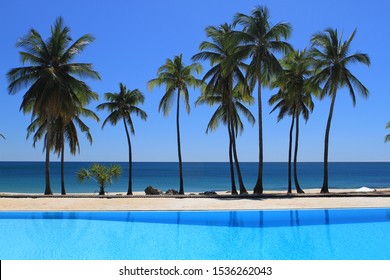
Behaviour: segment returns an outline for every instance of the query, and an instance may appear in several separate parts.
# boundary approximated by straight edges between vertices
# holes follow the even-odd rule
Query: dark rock
[[[164,193],[162,191],[151,186],[149,186],[144,190],[146,195],[160,195]]]
[[[207,192],[199,193],[199,195],[203,195],[210,196],[219,195],[214,191],[205,191]]]
[[[168,195],[178,195],[179,193],[179,192],[173,189],[170,189],[166,191],[165,194]]]

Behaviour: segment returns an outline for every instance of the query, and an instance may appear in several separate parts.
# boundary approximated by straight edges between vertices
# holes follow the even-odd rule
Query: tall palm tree
[[[357,52],[350,55],[350,45],[356,33],[356,28],[347,41],[342,42],[342,36],[338,35],[337,29],[326,29],[325,31],[314,34],[311,39],[312,45],[310,54],[313,58],[313,63],[315,70],[315,74],[313,77],[313,82],[324,85],[319,97],[331,96],[331,102],[329,114],[326,127],[324,149],[324,178],[321,193],[329,193],[328,182],[328,156],[329,134],[337,92],[338,88],[347,87],[354,106],[356,105],[355,88],[363,97],[367,97],[369,93],[368,89],[349,71],[348,66],[353,63],[361,63],[368,66],[370,65],[370,59],[368,55],[363,53]]]
[[[307,121],[309,117],[309,113],[314,109],[314,105],[311,93],[317,93],[319,89],[317,85],[310,82],[310,78],[312,74],[311,66],[305,50],[300,52],[296,51],[290,53],[282,59],[281,63],[284,68],[284,75],[272,82],[271,88],[279,87],[279,92],[272,96],[269,101],[270,105],[276,104],[271,112],[272,112],[279,108],[278,121],[279,121],[287,115],[291,115],[292,119],[289,136],[288,174],[288,193],[291,193],[291,164],[292,142],[292,135],[295,123],[295,137],[294,160],[294,181],[297,193],[304,193],[299,184],[297,172],[297,161],[299,137],[299,120],[301,113],[305,121]]]
[[[282,69],[277,58],[275,57],[274,53],[280,53],[287,54],[292,48],[287,42],[280,40],[289,38],[291,31],[291,26],[287,23],[279,23],[275,25],[271,25],[269,21],[270,16],[268,8],[263,6],[258,6],[252,10],[251,15],[246,15],[238,12],[234,17],[234,25],[239,24],[243,26],[243,31],[238,33],[245,45],[245,49],[250,59],[249,67],[247,73],[247,77],[253,85],[257,82],[258,92],[257,91],[258,108],[259,149],[259,154],[258,177],[253,192],[259,194],[263,192],[263,135],[262,112],[262,103],[261,90],[263,86],[267,85],[270,79],[273,75],[281,73]]]
[[[132,90],[127,90],[126,86],[120,83],[120,89],[119,93],[105,93],[105,98],[108,102],[98,105],[97,108],[99,110],[107,109],[110,113],[108,117],[105,120],[102,127],[104,127],[107,122],[109,122],[113,125],[117,125],[118,121],[123,121],[124,126],[127,138],[128,145],[129,151],[129,169],[128,188],[127,195],[132,195],[132,150],[130,136],[128,126],[130,127],[130,131],[134,136],[135,131],[132,119],[130,114],[134,114],[138,116],[143,120],[147,120],[147,114],[141,109],[136,105],[144,103],[144,96],[138,89]]]
[[[47,134],[45,138],[46,142],[44,146],[46,150],[45,177],[46,184],[44,193],[48,195],[52,194],[50,182],[50,152],[53,145],[47,141],[53,139],[52,135],[56,119],[63,113],[73,116],[78,112],[80,108],[94,98],[95,94],[91,90],[83,81],[77,78],[85,78],[100,79],[99,74],[92,69],[92,64],[84,63],[75,63],[73,62],[77,54],[81,53],[94,39],[91,35],[87,34],[82,36],[72,43],[70,35],[70,29],[63,24],[63,19],[59,16],[51,30],[51,36],[45,41],[36,29],[31,29],[26,36],[20,38],[16,46],[24,50],[19,52],[23,65],[29,63],[28,66],[19,67],[11,69],[7,74],[9,82],[8,90],[10,94],[14,94],[23,88],[28,87],[28,89],[24,95],[20,110],[24,113],[31,113],[33,119],[37,117],[45,120],[48,125]]]
[[[148,82],[148,87],[150,91],[155,87],[165,85],[166,87],[166,91],[159,104],[159,111],[163,110],[164,115],[168,115],[170,111],[174,98],[175,91],[177,91],[176,123],[179,166],[180,185],[179,194],[184,194],[184,187],[182,165],[181,145],[180,138],[180,125],[179,121],[180,103],[180,96],[183,95],[183,97],[187,113],[191,112],[190,111],[188,87],[191,86],[195,88],[200,87],[202,84],[201,80],[197,79],[193,74],[194,73],[200,74],[202,70],[202,66],[198,63],[194,63],[186,67],[182,60],[182,53],[178,56],[175,56],[173,60],[167,59],[165,64],[160,67],[157,72],[157,78],[153,79]]]
[[[216,94],[220,95],[223,100],[220,101],[222,105],[221,110],[226,111],[226,123],[228,128],[229,138],[229,157],[232,188],[232,195],[237,193],[235,185],[233,162],[233,156],[235,164],[237,175],[240,187],[240,193],[243,194],[247,193],[243,181],[240,169],[236,148],[237,123],[235,119],[234,96],[234,88],[240,88],[238,92],[244,96],[248,95],[249,87],[246,82],[245,77],[242,71],[246,66],[243,62],[245,53],[240,51],[239,44],[240,42],[232,31],[232,26],[226,23],[217,27],[213,26],[206,27],[206,35],[212,41],[203,41],[199,48],[202,51],[192,57],[195,60],[209,60],[212,68],[206,73],[203,79],[204,82],[208,81],[204,91],[205,96],[211,98]]]
[[[98,116],[92,111],[82,107],[79,114],[75,116],[70,120],[63,116],[56,119],[52,128],[53,130],[51,134],[52,139],[46,142],[50,143],[52,145],[51,149],[55,151],[61,159],[61,194],[66,195],[64,168],[65,162],[64,158],[65,152],[65,141],[67,141],[69,146],[70,152],[74,156],[76,152],[80,153],[80,148],[76,126],[77,125],[82,132],[85,133],[90,144],[92,144],[93,139],[88,126],[80,119],[80,115],[93,118],[94,120],[99,121]],[[28,131],[27,138],[34,132],[33,141],[33,146],[35,147],[37,141],[41,139],[43,136],[47,137],[47,121],[38,117],[28,126],[27,131]]]

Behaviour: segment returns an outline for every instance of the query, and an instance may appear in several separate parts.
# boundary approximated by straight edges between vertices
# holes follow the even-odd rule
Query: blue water
[[[378,163],[329,163],[329,180],[330,188],[356,188],[364,186],[375,188],[380,187],[390,187],[390,162],[382,162]],[[45,183],[44,162],[0,162],[0,192],[12,192],[43,193]],[[183,167],[185,192],[198,192],[210,190],[230,190],[229,163],[184,163]],[[178,176],[178,163],[150,163],[136,162],[133,167],[133,191],[143,191],[148,185],[152,185],[164,191],[172,188],[178,190],[179,181]],[[264,190],[285,190],[287,186],[287,163],[265,163],[264,168]],[[92,163],[80,162],[67,162],[65,166],[65,176],[66,188],[68,193],[82,192],[93,193],[98,190],[97,184],[92,181],[82,184],[77,183],[75,174],[78,169],[85,167],[89,167]],[[323,180],[323,163],[298,163],[298,174],[300,182],[302,188],[320,188]],[[252,190],[257,178],[257,163],[241,163],[243,178],[248,190]],[[119,163],[123,169],[123,176],[111,186],[107,188],[107,192],[125,192],[127,189],[128,163]],[[54,193],[60,193],[60,166],[59,162],[52,162],[51,170],[52,189]]]
[[[353,210],[302,210],[258,211],[152,212],[0,212],[0,226],[2,233],[0,240],[0,259],[85,259],[94,260],[125,259],[152,260],[161,259],[166,260],[175,259],[182,260],[231,259],[254,260],[258,259],[287,260],[293,259],[306,260],[390,260],[390,209],[355,209]]]

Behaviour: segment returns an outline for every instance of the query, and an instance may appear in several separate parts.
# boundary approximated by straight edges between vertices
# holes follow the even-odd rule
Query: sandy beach
[[[307,190],[305,195],[287,195],[283,192],[265,192],[263,196],[242,196],[232,197],[220,191],[217,196],[203,197],[196,195],[187,195],[184,197],[165,197],[145,196],[144,193],[135,193],[135,197],[125,197],[123,193],[116,193],[102,198],[98,196],[94,197],[87,194],[73,194],[65,197],[55,196],[45,197],[41,195],[4,193],[0,195],[0,211],[21,211],[25,210],[30,211],[96,211],[117,210],[121,211],[136,210],[235,210],[276,209],[317,209],[352,208],[375,208],[390,207],[390,189],[378,189],[374,192],[358,192],[351,190],[341,190],[333,191],[328,195],[320,195],[318,189]]]

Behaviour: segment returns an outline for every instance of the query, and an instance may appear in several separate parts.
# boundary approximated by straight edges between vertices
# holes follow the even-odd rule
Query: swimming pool
[[[151,211],[129,212],[0,212],[0,260],[23,259],[75,260],[79,259],[100,260],[120,259],[155,260],[169,260],[173,259],[184,260],[228,260],[232,259],[251,260],[261,259],[276,260],[351,260],[390,260],[390,209],[351,209],[349,210],[303,210],[253,211],[203,211],[155,212]]]

